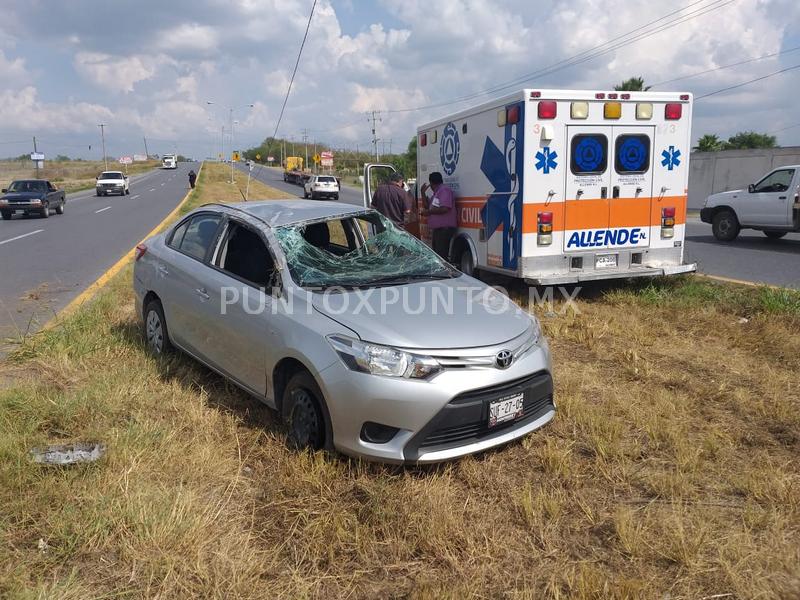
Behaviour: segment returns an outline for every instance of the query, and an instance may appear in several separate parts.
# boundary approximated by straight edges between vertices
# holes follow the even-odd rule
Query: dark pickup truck
[[[36,179],[14,180],[7,189],[2,189],[2,195],[0,195],[0,212],[3,220],[10,220],[14,212],[22,212],[26,215],[37,214],[44,218],[49,217],[52,209],[59,215],[64,214],[65,204],[65,192],[56,188],[53,184],[46,180]]]

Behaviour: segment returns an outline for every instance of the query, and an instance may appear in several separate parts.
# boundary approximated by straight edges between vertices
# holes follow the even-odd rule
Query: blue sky
[[[529,84],[538,87],[606,89],[623,79],[636,74],[653,83],[800,46],[800,4],[793,0],[689,0],[669,5],[643,0],[536,0],[319,0],[306,48],[279,134],[299,139],[304,128],[314,138],[341,147],[367,146],[370,138],[367,110],[384,110],[378,135],[395,149],[405,147],[418,124],[469,106],[469,102],[410,112],[390,111],[434,104],[498,85],[578,54],[683,7],[686,22],[573,67],[558,70]],[[97,158],[100,154],[98,122],[105,122],[110,156],[143,152],[145,135],[151,152],[173,151],[199,157],[218,152],[221,129],[234,106],[236,147],[252,146],[273,132],[312,0],[173,0],[170,4],[148,0],[0,1],[0,157],[29,153],[34,134],[45,153]],[[800,144],[800,113],[798,70],[697,102],[693,127],[694,139],[707,132],[726,137],[739,130],[775,131],[782,146]],[[678,82],[667,88],[691,91],[698,95],[800,64],[800,50]]]

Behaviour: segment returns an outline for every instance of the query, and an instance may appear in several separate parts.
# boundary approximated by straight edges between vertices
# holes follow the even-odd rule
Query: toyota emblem
[[[505,369],[509,367],[513,360],[513,354],[508,350],[502,350],[496,355],[495,360],[496,366],[501,369]]]

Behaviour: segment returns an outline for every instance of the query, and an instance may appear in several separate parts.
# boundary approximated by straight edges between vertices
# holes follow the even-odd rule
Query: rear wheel
[[[146,342],[149,349],[156,355],[161,355],[170,352],[173,348],[169,338],[167,326],[162,306],[159,300],[151,300],[146,307],[144,313],[144,330]]]
[[[3,220],[10,220],[12,217],[12,213],[9,211],[2,211],[0,214],[1,215]]]
[[[788,233],[784,231],[767,230],[763,232],[767,238],[774,240],[781,239]]]
[[[471,252],[467,247],[461,254],[459,261],[459,267],[461,272],[469,276],[473,276],[474,272],[474,263]]]
[[[63,215],[65,210],[65,200],[62,200],[56,208],[56,214],[61,215]]]
[[[323,397],[313,377],[307,372],[299,372],[290,379],[284,391],[282,405],[282,416],[288,429],[287,442],[294,449],[306,449],[316,450],[332,448],[332,436],[326,422],[322,405]]]
[[[722,210],[714,215],[712,222],[712,232],[715,238],[721,241],[733,241],[738,235],[740,230],[740,226],[737,218],[734,212],[730,210]]]

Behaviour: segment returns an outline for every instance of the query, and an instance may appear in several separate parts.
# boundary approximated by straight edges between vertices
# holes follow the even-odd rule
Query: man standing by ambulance
[[[428,216],[427,223],[432,235],[432,248],[439,256],[448,261],[450,260],[449,251],[451,242],[456,230],[457,220],[454,195],[451,189],[444,184],[442,174],[438,172],[432,172],[429,176],[429,184],[423,184],[421,191],[425,205],[420,214]]]

